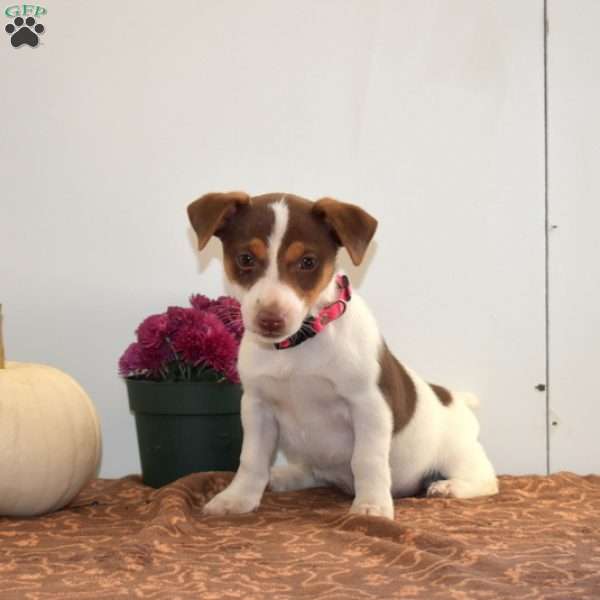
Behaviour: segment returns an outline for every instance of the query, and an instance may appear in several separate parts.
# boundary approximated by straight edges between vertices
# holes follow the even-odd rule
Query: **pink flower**
[[[232,297],[222,296],[207,309],[217,315],[231,333],[235,336],[238,341],[243,337],[244,328],[241,313],[241,308],[239,302]]]
[[[167,348],[159,349],[149,348],[145,348],[138,341],[129,346],[119,360],[119,371],[120,375],[127,377],[143,375],[149,375],[158,376],[162,367],[169,359],[169,352]]]
[[[167,332],[169,336],[172,336],[180,327],[189,322],[193,316],[192,310],[187,308],[177,307],[169,307],[166,312],[167,322]]]
[[[130,344],[119,360],[119,375],[126,377],[146,371],[141,354],[141,345],[137,342]]]
[[[137,337],[140,344],[145,348],[158,349],[162,347],[166,342],[168,323],[167,314],[157,314],[148,317],[141,323],[137,330]]]
[[[192,307],[198,310],[204,310],[208,309],[211,305],[213,301],[212,301],[207,297],[201,294],[193,294],[190,298],[190,303]]]
[[[206,365],[218,372],[228,375],[233,375],[235,382],[239,380],[235,366],[237,359],[238,345],[237,341],[217,316],[209,312],[201,312],[194,309],[186,309],[190,311],[180,325],[173,333],[172,338],[173,349],[182,360],[189,365],[196,366]]]
[[[149,316],[136,328],[137,341],[129,346],[119,360],[119,372],[122,376],[174,381],[185,380],[214,380],[225,379],[238,383],[239,377],[236,366],[239,345],[243,332],[240,305],[235,299],[226,296],[213,300],[198,294],[190,297],[191,308],[169,307],[166,312]]]

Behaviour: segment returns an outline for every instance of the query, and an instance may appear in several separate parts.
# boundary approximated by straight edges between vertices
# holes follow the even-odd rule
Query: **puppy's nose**
[[[268,334],[273,334],[283,329],[285,322],[282,314],[272,310],[262,309],[257,316],[257,324],[262,331]]]

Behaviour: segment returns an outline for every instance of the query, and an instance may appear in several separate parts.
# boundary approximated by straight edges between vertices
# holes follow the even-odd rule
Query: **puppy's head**
[[[223,246],[225,271],[233,292],[241,303],[245,330],[263,342],[278,342],[295,333],[333,277],[338,248],[344,245],[355,265],[361,262],[377,227],[376,220],[359,207],[327,198],[313,202],[292,195],[274,194],[252,197],[242,192],[207,194],[189,205],[188,214],[198,239],[199,250],[203,249],[213,235],[219,237]]]

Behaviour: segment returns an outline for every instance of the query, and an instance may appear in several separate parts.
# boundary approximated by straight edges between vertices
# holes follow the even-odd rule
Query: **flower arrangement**
[[[136,330],[137,340],[126,349],[119,361],[119,374],[126,378],[160,381],[207,381],[240,383],[236,366],[240,340],[243,334],[243,327],[239,303],[233,298],[224,296],[214,300],[199,294],[190,296],[190,307],[169,307],[166,312],[147,317]]]

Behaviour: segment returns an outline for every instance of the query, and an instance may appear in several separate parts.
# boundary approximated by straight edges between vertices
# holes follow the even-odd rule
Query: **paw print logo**
[[[16,17],[13,22],[6,25],[5,30],[11,36],[10,39],[12,46],[16,48],[24,44],[34,47],[38,45],[39,41],[39,37],[38,34],[42,34],[45,29],[43,25],[36,22],[33,17],[29,17],[25,20],[21,17]]]

